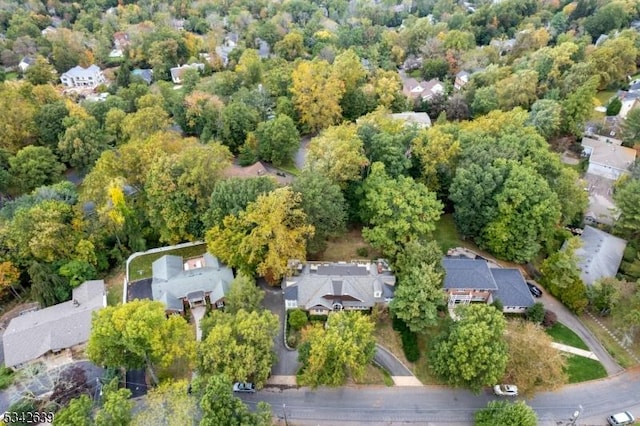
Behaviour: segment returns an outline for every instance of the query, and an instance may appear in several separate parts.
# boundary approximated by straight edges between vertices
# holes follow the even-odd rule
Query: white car
[[[518,390],[517,386],[513,385],[495,385],[494,388],[494,393],[499,396],[517,396],[518,394]]]
[[[233,384],[233,391],[236,392],[249,393],[253,393],[256,391],[255,386],[253,383],[243,382],[237,382]]]
[[[613,426],[624,425],[629,425],[634,424],[635,420],[632,414],[627,411],[623,412],[612,415],[607,418],[608,423]]]

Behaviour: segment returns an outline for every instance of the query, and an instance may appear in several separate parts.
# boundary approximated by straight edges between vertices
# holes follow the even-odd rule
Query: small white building
[[[29,67],[35,63],[35,58],[34,58],[30,56],[26,56],[24,57],[23,57],[18,65],[18,67],[22,73],[26,72]]]
[[[104,83],[106,80],[100,68],[96,65],[92,65],[84,69],[82,66],[77,66],[62,74],[61,81],[65,86],[72,88],[80,88],[85,87],[90,88],[94,88],[100,84]]]
[[[206,66],[202,63],[194,63],[192,64],[187,64],[180,66],[172,68],[170,70],[171,77],[174,84],[182,84],[182,77],[185,71],[189,69],[195,69],[199,71],[199,72],[203,72]]]

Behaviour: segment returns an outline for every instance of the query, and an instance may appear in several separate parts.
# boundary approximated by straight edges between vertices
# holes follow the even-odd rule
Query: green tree
[[[274,179],[270,177],[255,177],[246,179],[242,178],[232,178],[226,179],[216,182],[210,197],[210,205],[206,215],[206,223],[210,226],[221,225],[224,218],[229,215],[236,215],[247,208],[250,203],[256,201],[259,195],[268,193],[276,189],[277,185]]]
[[[58,271],[59,275],[67,279],[71,287],[74,288],[89,280],[97,279],[97,272],[94,266],[88,262],[81,260],[71,260],[60,267]]]
[[[614,308],[619,305],[622,298],[621,290],[622,283],[614,278],[610,277],[606,278],[602,278],[586,288],[590,306],[592,306],[596,312],[598,312],[602,315],[606,315],[613,311]]]
[[[321,174],[343,187],[349,180],[359,180],[363,167],[369,163],[363,152],[363,141],[358,137],[356,126],[351,124],[338,125],[325,130],[318,136],[312,139],[308,146],[308,150],[305,167],[311,172]]]
[[[535,411],[523,401],[512,402],[506,401],[490,401],[485,409],[478,411],[475,416],[475,426],[533,426],[537,425],[537,417]]]
[[[57,74],[54,67],[50,65],[48,61],[44,57],[37,55],[35,63],[30,66],[25,73],[25,79],[30,83],[34,85],[42,85],[47,84],[53,82],[57,79]]]
[[[241,426],[245,425],[268,426],[272,424],[271,411],[269,405],[263,402],[259,402],[255,413],[251,412],[247,406],[238,398],[233,395],[231,381],[224,376],[216,375],[209,378],[203,388],[200,404],[202,411],[202,418],[200,422],[200,426]]]
[[[622,2],[612,2],[599,7],[593,15],[589,16],[585,19],[584,26],[585,30],[591,35],[594,40],[598,38],[602,34],[606,34],[613,30],[620,29],[627,25],[628,25],[630,17]]]
[[[261,303],[265,294],[256,284],[255,279],[249,276],[240,274],[230,283],[230,289],[225,298],[225,312],[232,314],[236,314],[238,311],[243,310],[247,312],[257,311],[261,309]]]
[[[58,150],[62,160],[70,165],[83,171],[90,169],[105,150],[109,148],[108,139],[106,134],[96,119],[92,117],[87,118],[89,119],[77,121],[67,127],[58,144]]]
[[[568,95],[566,99],[562,102],[563,116],[564,119],[561,128],[562,131],[568,134],[572,134],[578,136],[582,135],[585,123],[592,113],[594,106],[594,98],[598,87],[599,79],[597,76],[591,78],[584,84]]]
[[[363,66],[360,58],[353,48],[351,48],[337,55],[332,65],[334,77],[343,81],[345,92],[353,92],[361,85],[367,76],[367,72]]]
[[[620,112],[622,105],[622,104],[621,100],[617,97],[612,98],[606,107],[606,115],[609,116],[616,116]]]
[[[526,319],[536,324],[541,324],[544,318],[545,311],[544,306],[541,302],[538,302],[533,305],[527,309],[526,314]]]
[[[91,399],[86,395],[82,395],[78,398],[72,399],[69,405],[59,410],[55,415],[53,424],[57,426],[90,426],[93,424],[92,419],[92,411],[93,405]]]
[[[472,304],[456,308],[459,320],[451,324],[448,330],[436,341],[433,349],[430,353],[431,365],[436,374],[453,385],[466,386],[478,392],[483,386],[493,385],[499,381],[504,374],[508,358],[507,346],[503,336],[506,324],[503,314],[491,306],[482,304]]]
[[[542,277],[541,282],[553,295],[557,297],[568,307],[573,311],[580,314],[588,304],[585,285],[580,277],[580,270],[577,264],[577,259],[575,255],[575,250],[581,245],[580,238],[574,237],[567,241],[565,247],[545,259],[541,267]]]
[[[277,284],[287,270],[288,259],[306,259],[306,241],[314,235],[314,227],[307,224],[306,214],[300,207],[301,196],[287,187],[277,189],[265,195],[260,195],[255,202],[249,204],[246,210],[237,216],[226,216],[222,226],[217,225],[207,232],[206,239],[210,252],[229,265],[238,268],[243,272],[251,275],[257,272],[266,278],[268,283]]]
[[[178,381],[167,381],[162,383],[157,387],[149,391],[146,397],[143,410],[138,412],[133,419],[132,426],[138,426],[156,425],[177,426],[194,426],[197,424],[194,415],[198,402],[195,396],[188,392],[188,384],[186,380],[180,380]]]
[[[240,102],[232,102],[223,109],[222,116],[223,125],[221,133],[221,139],[224,144],[228,146],[233,153],[237,153],[239,149],[244,143],[247,137],[247,134],[255,129],[258,123],[259,119],[257,112],[249,106]]]
[[[255,132],[258,143],[258,156],[263,160],[270,162],[276,166],[280,166],[292,161],[293,154],[298,150],[300,143],[300,136],[293,120],[288,115],[277,115],[275,119],[260,123]]]
[[[207,317],[202,320],[201,324],[203,339],[198,349],[198,369],[199,373],[206,376],[218,374],[223,374],[235,381],[247,381],[252,380],[259,388],[263,386],[270,374],[271,368],[276,359],[276,355],[273,350],[274,340],[278,333],[279,323],[277,316],[267,310],[248,312],[241,309],[234,314],[227,313],[220,311],[214,311]]]
[[[496,90],[495,86],[489,86],[487,87],[482,87],[476,90],[471,106],[472,111],[475,116],[483,115],[488,113],[494,110],[498,109],[498,102]]]
[[[137,112],[128,114],[122,121],[122,133],[127,140],[143,140],[148,138],[155,133],[168,129],[170,121],[167,114],[160,104],[139,109]]]
[[[640,108],[635,108],[628,113],[623,125],[623,131],[622,135],[625,146],[633,147],[640,142]]]
[[[307,242],[307,252],[314,254],[323,251],[326,247],[326,239],[330,237],[336,237],[345,232],[346,216],[346,203],[340,187],[323,175],[311,173],[306,169],[293,182],[293,190],[301,195],[301,207],[307,216],[307,220],[315,229],[315,235]]]
[[[257,51],[254,49],[245,49],[242,53],[235,68],[235,72],[238,73],[244,85],[248,87],[260,82],[262,73],[262,67],[260,58]]]
[[[42,306],[47,307],[69,300],[71,295],[71,288],[68,282],[56,273],[55,269],[49,264],[33,261],[28,269],[28,273],[31,284],[31,292],[33,296]]]
[[[118,389],[119,378],[114,378],[110,383],[102,387],[103,401],[101,409],[95,415],[95,426],[128,426],[131,422],[132,416],[131,412],[135,404],[134,401],[130,400],[131,394],[131,390],[124,388]]]
[[[445,79],[449,71],[449,65],[445,59],[439,58],[433,59],[427,59],[423,64],[421,68],[421,74],[423,78],[427,80],[436,79]]]
[[[140,368],[146,366],[157,384],[155,365],[164,368],[168,367],[175,361],[181,359],[188,362],[193,358],[195,351],[195,339],[188,323],[180,316],[174,315],[166,318],[165,307],[160,301],[136,300],[123,305],[110,306],[98,311],[93,318],[90,338],[87,347],[87,355],[92,362],[110,367]]]
[[[307,331],[299,348],[299,359],[303,365],[298,377],[300,383],[316,387],[320,385],[338,386],[343,385],[348,376],[359,380],[363,377],[366,366],[372,361],[375,351],[375,340],[373,336],[374,324],[370,317],[364,315],[359,312],[349,312],[343,311],[329,316],[326,328],[316,325]]]
[[[613,196],[618,210],[620,212],[620,216],[615,225],[616,231],[626,238],[637,240],[640,236],[640,180],[636,179],[626,179],[616,190]]]
[[[375,247],[381,250],[384,254],[393,258],[396,252],[405,244],[413,240],[426,240],[435,228],[435,224],[442,212],[442,203],[436,199],[435,193],[429,191],[425,185],[416,182],[410,177],[401,176],[396,179],[392,179],[386,174],[383,163],[374,163],[371,168],[371,172],[363,184],[364,197],[361,203],[362,217],[369,226],[363,229],[363,237]],[[397,196],[402,193],[402,197]]]
[[[70,114],[63,100],[43,105],[35,114],[33,118],[39,143],[52,149],[57,149],[59,138],[65,131],[63,120]]]
[[[444,304],[444,293],[442,289],[443,275],[430,263],[419,263],[403,270],[390,307],[394,314],[406,324],[412,332],[418,333],[435,324],[438,318],[438,307]]]
[[[562,121],[562,107],[558,101],[547,99],[538,99],[532,106],[529,116],[529,123],[535,128],[538,133],[547,139],[556,135],[560,128]]]
[[[65,166],[59,162],[54,153],[48,147],[33,146],[29,146],[22,149],[13,157],[9,159],[10,168],[9,172],[11,177],[12,185],[22,193],[29,192],[38,187],[54,183],[60,180],[65,169]]]
[[[289,326],[296,330],[300,330],[303,327],[308,323],[308,318],[306,312],[300,309],[296,309],[288,311],[288,322]]]

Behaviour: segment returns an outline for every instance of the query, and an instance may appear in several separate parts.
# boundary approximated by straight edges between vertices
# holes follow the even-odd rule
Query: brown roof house
[[[444,94],[444,85],[441,81],[434,79],[427,81],[419,80],[401,75],[401,79],[403,84],[403,93],[410,99],[414,100],[418,99],[423,101],[427,101],[437,94]]]
[[[82,345],[89,339],[93,312],[103,308],[107,305],[104,281],[100,280],[94,280],[85,282],[73,290],[72,300],[21,315],[11,320],[3,336],[3,346],[5,358],[5,365],[9,367],[22,367],[33,361],[51,354],[56,355]]]
[[[326,315],[334,311],[349,310],[368,310],[377,304],[388,304],[393,298],[396,280],[384,259],[373,262],[363,260],[347,262],[314,262],[302,263],[293,259],[289,264],[291,273],[283,279],[282,286],[286,309],[303,309],[313,315]]]
[[[223,264],[213,255],[206,253],[201,256],[187,259],[174,255],[165,255],[152,263],[152,280],[151,287],[153,300],[161,301],[165,304],[167,312],[176,313],[183,313],[186,302],[191,307],[205,304],[207,297],[213,306],[220,308],[224,306],[224,299],[230,288],[231,281],[234,279],[233,272],[230,268]]]

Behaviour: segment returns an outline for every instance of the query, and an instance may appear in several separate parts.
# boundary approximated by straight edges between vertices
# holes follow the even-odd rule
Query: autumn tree
[[[475,415],[475,426],[493,426],[497,425],[506,426],[536,426],[538,421],[535,411],[523,401],[512,402],[506,401],[490,401],[485,409],[478,411]]]
[[[62,178],[62,174],[67,167],[60,163],[54,153],[48,147],[33,146],[29,146],[22,149],[13,157],[9,161],[10,167],[9,171],[13,184],[21,193],[28,192],[40,186],[47,185],[58,181]]]
[[[539,391],[553,390],[566,383],[567,377],[565,370],[566,358],[556,349],[552,345],[552,339],[538,324],[522,321],[510,321],[507,325],[505,336],[508,348],[508,361],[503,382],[516,384],[520,392],[525,395],[532,395]]]
[[[81,426],[92,426],[92,414],[93,404],[88,395],[81,395],[80,397],[72,399],[68,406],[61,408],[56,414],[54,420],[54,424],[58,425]]]
[[[287,187],[277,189],[267,194],[258,196],[256,201],[248,205],[246,210],[236,216],[230,215],[225,218],[222,225],[217,225],[207,232],[206,239],[210,252],[229,265],[251,275],[256,272],[273,284],[277,284],[287,270],[288,259],[306,259],[306,241],[314,235],[313,225],[308,225],[306,215],[300,207],[301,196]]]
[[[37,54],[35,62],[25,71],[25,79],[30,83],[34,85],[41,85],[53,82],[57,80],[57,74],[54,67],[48,63],[47,59]]]
[[[270,192],[277,188],[275,180],[271,177],[255,177],[247,179],[239,178],[231,178],[218,181],[215,185],[211,194],[209,208],[206,214],[206,223],[208,226],[221,225],[224,218],[229,215],[237,215],[242,211],[246,209],[249,203],[255,202],[259,195],[265,194]]]
[[[106,307],[95,314],[92,321],[91,333],[87,347],[87,356],[96,364],[115,368],[120,367],[135,369],[147,366],[156,384],[155,367],[167,368],[176,360],[186,360],[188,364],[193,358],[195,351],[195,339],[191,329],[183,317],[175,315],[166,318],[165,307],[161,302],[144,300],[135,300],[123,305]]]
[[[430,353],[431,365],[436,374],[451,384],[459,386],[466,386],[478,392],[483,386],[493,385],[499,381],[504,374],[508,358],[508,348],[503,335],[506,324],[503,314],[492,306],[483,304],[472,304],[457,308],[458,321],[453,322],[445,333],[436,341],[433,349]]]
[[[587,119],[591,116],[594,105],[593,100],[598,86],[599,78],[595,75],[583,85],[568,95],[566,99],[562,102],[563,116],[564,119],[561,128],[562,132],[579,136],[582,135],[584,125]]]
[[[258,144],[257,153],[260,159],[267,161],[276,166],[280,166],[292,161],[292,156],[298,149],[300,145],[300,136],[294,122],[289,116],[280,114],[275,117],[275,119],[260,123],[255,132]]]
[[[626,146],[632,147],[639,143],[640,143],[640,108],[635,108],[628,113],[623,125],[623,140]]]
[[[348,376],[360,380],[363,376],[367,365],[372,361],[375,351],[375,340],[373,336],[374,324],[370,317],[364,315],[359,312],[349,312],[343,311],[329,316],[326,328],[316,325],[304,332],[302,342],[298,349],[299,359],[302,364],[302,369],[298,376],[301,383],[315,387],[322,385],[338,386],[343,385]]]
[[[541,99],[534,102],[531,109],[529,119],[529,123],[536,128],[536,131],[541,135],[547,139],[556,135],[560,128],[562,121],[562,108],[559,102],[549,99]]]
[[[573,311],[580,314],[588,304],[585,285],[580,276],[580,270],[578,267],[575,251],[579,248],[581,243],[579,238],[573,237],[566,242],[563,248],[545,259],[541,267],[542,277],[540,281],[551,294],[557,297],[568,307]]]
[[[614,194],[614,199],[616,203],[616,209],[620,212],[620,216],[615,225],[616,230],[623,236],[632,239],[637,239],[640,235],[640,180],[632,178],[621,183],[617,188]]]
[[[233,153],[237,153],[239,149],[244,143],[249,133],[255,129],[259,121],[258,115],[256,111],[245,103],[239,102],[231,102],[222,110],[222,119],[221,140]]]
[[[232,314],[236,314],[238,311],[243,310],[247,312],[253,312],[261,309],[261,303],[266,293],[256,285],[255,279],[246,275],[240,274],[231,282],[229,291],[225,298],[225,312]]]
[[[4,294],[7,290],[11,290],[15,296],[19,298],[19,296],[14,287],[14,285],[19,283],[20,271],[15,267],[11,261],[4,261],[0,263],[0,294]]]
[[[248,312],[241,309],[233,314],[216,310],[202,320],[201,324],[203,339],[198,349],[197,364],[199,373],[205,376],[223,374],[235,381],[252,381],[259,387],[263,386],[270,374],[272,365],[276,359],[276,355],[273,350],[274,340],[278,333],[279,323],[277,316],[267,310]]]
[[[102,405],[95,415],[95,426],[127,425],[131,423],[132,415],[132,410],[135,404],[131,399],[131,391],[126,388],[119,388],[119,378],[114,378],[107,384],[102,387]]]
[[[292,82],[291,91],[295,105],[300,117],[300,122],[307,132],[315,132],[338,122],[342,115],[340,101],[344,93],[344,83],[333,76],[331,67],[326,61],[316,60],[312,62],[306,61],[300,62],[292,73]]]
[[[412,141],[411,146],[411,151],[419,160],[422,170],[422,175],[427,186],[434,191],[440,190],[444,181],[451,179],[460,153],[460,142],[438,125],[429,129],[421,130]]]
[[[129,114],[123,119],[122,126],[122,132],[124,137],[128,140],[143,140],[148,138],[153,134],[167,129],[170,123],[168,115],[161,105],[155,105],[142,108],[135,112]]]
[[[369,225],[363,229],[363,235],[366,240],[386,255],[393,257],[398,250],[405,244],[413,240],[425,240],[435,228],[435,224],[442,212],[442,203],[436,199],[435,193],[429,191],[427,187],[409,177],[401,176],[396,179],[392,179],[386,174],[383,163],[374,163],[371,168],[371,172],[363,184],[364,197],[361,203],[362,213],[362,219]]]
[[[168,426],[194,426],[197,424],[193,414],[197,407],[198,401],[196,397],[188,392],[188,384],[186,380],[180,380],[176,381],[167,381],[162,383],[157,387],[149,391],[145,399],[144,408],[135,415],[131,424],[135,426],[157,425],[162,424]]]
[[[346,229],[346,203],[340,187],[321,174],[312,173],[308,170],[304,170],[294,181],[292,186],[293,190],[301,195],[301,201],[300,206],[307,216],[308,223],[315,228],[314,236],[308,240],[307,251],[313,255],[326,249],[326,238],[340,236]]]
[[[319,136],[312,139],[308,146],[308,150],[305,167],[311,172],[321,174],[343,187],[350,181],[359,179],[363,168],[369,163],[364,155],[362,140],[358,137],[356,125],[345,124],[324,130]]]

